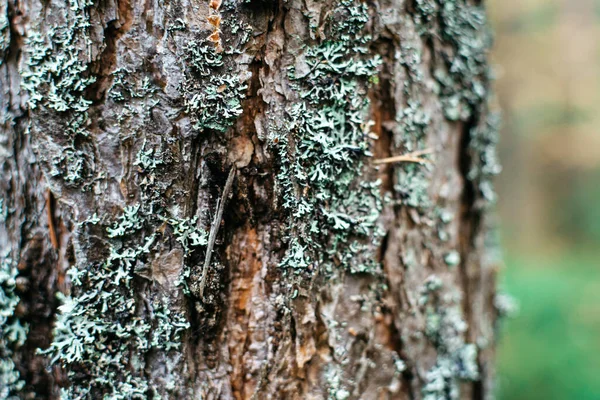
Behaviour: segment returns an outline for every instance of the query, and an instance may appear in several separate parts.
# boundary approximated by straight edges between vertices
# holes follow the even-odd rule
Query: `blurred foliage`
[[[520,312],[518,317],[504,323],[498,357],[500,375],[498,382],[500,399],[513,400],[525,399],[530,400],[600,399],[600,391],[600,342],[597,337],[600,330],[600,314],[598,310],[600,302],[600,271],[597,267],[597,256],[592,254],[582,255],[571,255],[542,261],[538,259],[514,258],[507,260],[508,267],[504,277],[504,285],[520,302]]]
[[[518,317],[505,323],[499,352],[499,394],[501,400],[526,399],[600,399],[600,358],[594,357],[600,350],[600,177],[600,42],[600,0],[487,0],[496,36],[496,44],[493,56],[498,77],[496,88],[505,118],[499,153],[505,170],[498,180],[499,210],[507,265],[502,277],[504,289],[520,301],[522,310]]]

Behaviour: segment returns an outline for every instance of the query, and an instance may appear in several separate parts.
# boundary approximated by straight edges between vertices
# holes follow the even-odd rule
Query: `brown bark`
[[[290,1],[141,1],[9,0],[0,7],[0,116],[1,209],[0,248],[5,271],[16,262],[19,278],[0,287],[19,301],[0,328],[1,360],[12,360],[24,386],[12,382],[5,392],[23,398],[57,398],[61,387],[68,398],[182,398],[481,399],[493,397],[495,263],[490,248],[489,205],[494,202],[490,179],[498,170],[494,156],[497,118],[490,108],[489,37],[482,4],[464,0]],[[422,163],[377,163],[372,160],[425,150]],[[17,320],[30,327],[24,344],[9,338],[8,326]],[[232,192],[224,195],[225,181],[234,167]],[[213,252],[209,243],[211,227],[218,228]],[[224,218],[215,218],[220,204]]]

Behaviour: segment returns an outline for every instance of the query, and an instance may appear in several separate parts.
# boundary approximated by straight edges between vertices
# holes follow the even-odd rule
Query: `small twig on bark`
[[[50,241],[54,249],[58,249],[59,245],[55,227],[54,224],[54,217],[53,196],[51,191],[47,188],[46,199],[46,205],[48,224]]]
[[[199,291],[200,298],[203,299],[203,295],[206,283],[208,269],[210,265],[212,253],[217,234],[221,223],[222,216],[228,196],[232,186],[236,168],[234,164],[231,169],[222,193],[221,199],[217,203],[217,211],[213,220],[210,231],[206,252],[205,260],[201,277]]]
[[[433,153],[433,149],[425,149],[405,154],[381,159],[377,159],[372,162],[375,164],[382,164],[402,162],[425,163],[429,163],[432,161],[418,157],[420,156]]]

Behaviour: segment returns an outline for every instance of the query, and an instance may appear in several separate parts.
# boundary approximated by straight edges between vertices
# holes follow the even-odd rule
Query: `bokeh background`
[[[504,170],[497,182],[502,239],[506,266],[502,272],[501,287],[520,301],[520,311],[517,317],[504,323],[499,352],[499,399],[504,400],[600,399],[600,108],[600,0],[488,0],[487,4],[496,39],[493,57],[497,75],[496,89],[504,115],[504,126],[501,133],[500,153]]]

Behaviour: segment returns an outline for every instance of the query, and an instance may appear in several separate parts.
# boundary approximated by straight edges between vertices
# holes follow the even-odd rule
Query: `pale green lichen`
[[[460,254],[458,251],[453,250],[444,255],[444,259],[445,263],[450,267],[454,267],[460,264],[461,259]]]
[[[6,218],[8,211],[6,207],[5,208],[5,203],[3,198],[0,198],[0,222],[4,222],[6,219]]]
[[[376,75],[381,59],[377,56],[369,56],[365,44],[370,39],[360,34],[368,16],[367,5],[343,1],[330,18],[327,29],[331,39],[305,49],[300,62],[290,69],[289,76],[300,100],[288,110],[289,119],[288,130],[281,132],[271,132],[270,142],[277,149],[280,163],[278,180],[284,207],[290,212],[289,245],[281,266],[302,270],[316,264],[326,271],[341,266],[353,272],[374,272],[377,266],[372,253],[382,235],[378,222],[382,204],[378,182],[359,183],[364,159],[370,155],[370,126],[366,118],[369,103],[366,92],[369,80]]]
[[[448,230],[450,222],[454,219],[454,213],[448,209],[446,209],[436,206],[434,209],[434,214],[436,222],[437,220],[437,225],[438,237],[441,241],[446,242],[450,240],[450,234]]]
[[[89,159],[88,150],[76,144],[77,135],[87,136],[88,110],[92,102],[85,97],[85,91],[96,79],[88,71],[87,48],[90,42],[89,35],[89,9],[93,3],[87,0],[69,0],[69,7],[64,7],[59,11],[55,10],[55,25],[49,28],[46,35],[30,30],[25,40],[23,66],[20,71],[21,85],[28,95],[28,106],[32,111],[41,108],[68,114],[64,117],[70,120],[65,125],[64,132],[71,142],[63,150],[55,154],[50,162],[52,169],[50,173],[54,177],[62,177],[69,186],[79,186],[93,175],[92,167],[93,161]]]
[[[466,344],[453,353],[452,356],[447,355],[438,358],[435,366],[428,371],[425,377],[426,382],[422,390],[423,400],[453,400],[461,398],[459,384],[459,380],[475,380],[479,377],[477,361],[477,349],[475,345],[471,344]]]
[[[159,166],[165,164],[160,154],[155,149],[151,148],[146,149],[146,141],[144,141],[141,148],[136,155],[135,159],[134,164],[142,169],[142,171],[149,172],[153,172]]]
[[[82,222],[78,229],[88,229],[104,239],[105,246],[99,246],[98,250],[103,256],[97,261],[75,266],[68,272],[71,279],[71,295],[64,297],[56,322],[53,344],[44,352],[52,355],[52,361],[66,367],[72,385],[62,393],[64,398],[88,398],[127,399],[157,396],[164,388],[153,387],[146,368],[146,355],[161,353],[166,355],[167,368],[176,368],[173,360],[182,343],[182,336],[189,326],[184,310],[179,303],[179,288],[188,295],[187,280],[191,272],[185,260],[191,255],[205,248],[207,243],[207,233],[198,227],[197,219],[177,218],[178,210],[167,211],[161,199],[166,189],[157,179],[169,164],[169,158],[143,143],[136,158],[137,172],[141,178],[138,203],[124,207],[122,214],[110,222],[94,214]],[[153,275],[159,258],[164,256],[161,246],[166,237],[180,245],[183,252],[171,254],[174,262],[183,262],[181,270],[168,278]],[[124,80],[118,78],[115,99],[145,99],[153,90],[149,88],[133,88]],[[161,285],[174,285],[175,291],[168,296],[166,291],[142,290],[143,282],[154,281]],[[176,254],[182,254],[183,259],[178,259]],[[171,391],[178,386],[171,384]]]
[[[108,237],[112,238],[124,236],[132,233],[138,230],[142,227],[142,220],[138,214],[140,207],[139,203],[137,205],[125,207],[121,216],[119,216],[117,222],[115,222],[111,228],[107,228]]]
[[[25,383],[21,378],[12,359],[13,351],[24,344],[27,336],[28,326],[22,324],[14,314],[20,299],[16,292],[16,280],[18,275],[17,264],[5,254],[0,257],[0,398],[5,399],[11,399],[23,387]]]
[[[411,207],[424,209],[431,206],[431,201],[428,191],[430,182],[428,177],[431,166],[414,163],[404,163],[395,167],[395,171],[396,181],[394,185],[394,191],[399,198],[399,203]],[[425,144],[426,132],[431,120],[430,116],[426,113],[419,102],[413,100],[409,100],[406,106],[396,115],[397,129],[394,146],[406,152],[413,152],[425,149]],[[414,71],[420,71],[418,68],[414,67]]]
[[[152,83],[152,79],[145,72],[134,69],[118,68],[111,74],[112,80],[112,84],[107,93],[108,100],[117,103],[115,109],[119,110],[117,116],[117,123],[124,129],[123,136],[128,137],[133,136],[140,128],[140,120],[151,114],[151,110],[159,104],[159,100],[155,96],[158,90],[156,86]],[[140,165],[140,154],[136,158],[135,165]],[[145,140],[140,151],[145,148],[146,142]],[[144,159],[152,164],[151,160]]]
[[[110,240],[108,257],[103,262],[86,266],[73,267],[69,272],[72,283],[72,294],[63,298],[55,326],[53,344],[44,352],[52,355],[52,362],[59,362],[67,369],[72,385],[65,393],[66,398],[96,398],[101,394],[103,398],[118,399],[144,398],[154,391],[144,374],[144,354],[160,349],[167,352],[180,348],[181,336],[189,326],[186,317],[181,311],[175,313],[170,306],[171,298],[165,295],[154,295],[141,303],[133,285],[137,263],[149,263],[149,256],[156,251],[157,234],[144,234],[148,216],[143,215],[140,205],[125,207],[124,213],[105,231]],[[174,223],[177,239],[192,246],[205,243],[194,230],[181,222]]]
[[[325,378],[327,382],[328,392],[327,400],[345,400],[349,398],[351,394],[344,383],[345,383],[341,377],[341,373],[336,366],[330,366],[325,373]]]
[[[414,163],[407,163],[396,168],[396,182],[393,189],[400,199],[399,203],[410,207],[419,208],[426,208],[431,206],[431,200],[428,193],[430,182],[427,176],[426,166],[422,166]]]
[[[112,84],[107,96],[117,102],[129,102],[133,99],[142,99],[156,92],[156,87],[151,82],[150,78],[146,76],[140,79],[131,71],[124,68],[119,68],[112,72]]]
[[[444,64],[439,64],[434,72],[434,76],[439,85],[438,90],[442,103],[445,115],[450,120],[461,120],[465,121],[476,115],[488,96],[488,82],[490,78],[490,73],[487,60],[487,55],[492,42],[492,38],[487,26],[487,19],[483,5],[479,4],[475,5],[463,0],[417,0],[415,18],[421,33],[426,36],[432,36],[439,35],[442,40],[451,46],[442,48],[444,60]]]
[[[432,294],[434,294],[443,286],[443,282],[439,277],[435,275],[430,275],[426,280],[422,287],[420,292],[419,305],[423,306],[430,302]]]
[[[197,218],[185,219],[170,218],[165,221],[167,221],[173,229],[173,233],[177,240],[182,246],[186,254],[192,251],[193,248],[199,246],[207,246],[208,238],[206,231],[198,228],[197,223]]]
[[[494,298],[494,306],[500,318],[509,318],[513,317],[519,313],[520,306],[518,301],[512,296],[508,294],[503,292],[498,292]]]
[[[10,45],[10,23],[8,17],[8,3],[4,2],[0,6],[0,66],[4,62],[4,58],[8,49]]]
[[[486,204],[493,205],[496,200],[496,195],[493,186],[493,178],[500,173],[502,169],[500,165],[496,149],[499,137],[498,133],[500,128],[501,118],[499,112],[490,112],[482,123],[471,129],[469,139],[469,152],[472,158],[471,167],[467,176],[471,181],[476,182],[480,197],[484,199]]]
[[[93,3],[88,0],[81,1],[71,0],[71,6],[62,10],[63,15],[57,18],[65,24],[50,28],[47,35],[43,35],[38,32],[31,31],[26,39],[25,46],[25,67],[21,72],[22,86],[29,94],[28,105],[33,110],[40,104],[60,112],[69,111],[84,112],[88,109],[91,102],[84,97],[84,90],[95,81],[94,77],[86,77],[87,65],[82,59],[85,55],[85,49],[89,41],[88,33],[89,23],[87,14],[89,8]]]
[[[437,351],[436,364],[428,370],[422,390],[423,398],[427,400],[452,400],[460,398],[460,381],[473,381],[479,379],[479,369],[477,359],[478,350],[476,345],[465,342],[464,336],[467,329],[467,323],[463,320],[460,305],[460,296],[441,293],[443,285],[440,279],[434,276],[426,281],[421,292],[420,305],[425,307],[426,323],[425,334]]]
[[[206,42],[189,44],[186,48],[186,56],[190,67],[183,86],[183,91],[186,95],[185,101],[186,109],[194,121],[194,128],[203,131],[207,129],[223,132],[227,130],[243,112],[241,102],[245,95],[248,87],[245,82],[248,77],[232,72],[232,68],[224,63],[224,57],[228,56],[228,52],[218,53],[213,44]]]
[[[56,154],[52,157],[50,175],[54,177],[62,177],[65,182],[68,186],[78,186],[84,182],[86,178],[91,177],[91,167],[89,159],[89,153],[83,150],[78,150],[70,146],[63,149],[63,150],[60,154]]]
[[[234,75],[225,74],[223,75],[211,75],[204,84],[203,89],[195,92],[186,102],[187,111],[196,118],[195,128],[201,131],[206,129],[210,129],[223,132],[242,114],[243,110],[241,105],[241,101],[245,96],[245,92],[248,87],[238,76]],[[192,90],[189,86],[186,91],[190,92]]]

